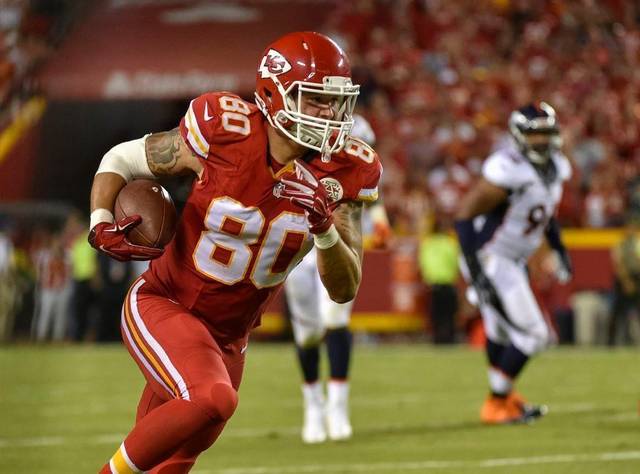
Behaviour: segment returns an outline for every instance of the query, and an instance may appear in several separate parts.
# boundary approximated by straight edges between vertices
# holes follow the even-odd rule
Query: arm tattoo
[[[360,261],[362,260],[362,233],[361,222],[363,203],[359,201],[347,201],[338,206],[333,213],[334,223],[345,244],[354,252]]]
[[[176,174],[175,166],[177,165],[180,154],[181,142],[181,138],[178,127],[170,131],[151,135],[146,141],[146,152],[148,165],[153,174],[157,176],[166,176]]]

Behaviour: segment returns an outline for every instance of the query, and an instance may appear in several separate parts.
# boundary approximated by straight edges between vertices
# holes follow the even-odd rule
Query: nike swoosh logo
[[[118,255],[105,248],[103,243],[103,245],[100,245],[99,249],[107,255],[113,258],[117,258]]]
[[[213,119],[214,117],[210,115],[209,116],[208,103],[205,102],[204,115],[204,119],[205,121],[209,121]]]

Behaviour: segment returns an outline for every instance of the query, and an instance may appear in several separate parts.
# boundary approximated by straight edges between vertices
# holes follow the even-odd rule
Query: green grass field
[[[355,435],[351,442],[306,446],[300,441],[301,403],[298,374],[291,345],[251,344],[238,409],[219,441],[200,460],[192,472],[201,474],[364,473],[442,472],[541,473],[640,473],[640,420],[638,413],[640,386],[637,350],[597,350],[557,349],[540,356],[527,369],[520,388],[531,400],[547,402],[550,408],[549,416],[534,425],[487,427],[478,424],[477,412],[486,390],[483,354],[462,348],[436,349],[422,345],[358,347],[353,366],[352,413]],[[95,473],[116,448],[131,424],[143,379],[122,346],[41,348],[21,346],[0,348],[0,473]]]

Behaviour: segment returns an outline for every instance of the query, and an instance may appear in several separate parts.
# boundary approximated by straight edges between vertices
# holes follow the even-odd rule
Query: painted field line
[[[30,447],[38,447],[61,446],[70,444],[95,445],[120,443],[127,433],[104,433],[91,436],[77,437],[55,435],[51,436],[15,438],[0,438],[0,449]],[[393,424],[360,425],[356,427],[358,433],[376,433],[395,432],[409,429],[421,428],[425,430],[436,430],[460,426],[462,420],[453,422],[423,422],[412,424],[401,423]],[[301,426],[284,426],[269,428],[255,428],[251,427],[243,428],[230,428],[224,432],[223,438],[257,438],[275,436],[299,436]],[[599,408],[592,403],[562,405],[557,408],[551,407],[551,414],[596,412]],[[613,422],[628,422],[637,420],[639,415],[634,411],[597,416],[599,420]]]
[[[622,451],[620,452],[608,452],[592,454],[564,454],[511,458],[494,458],[469,461],[439,461],[389,462],[372,463],[291,465],[287,466],[270,467],[231,468],[216,470],[196,470],[193,474],[277,474],[330,473],[334,472],[349,473],[385,471],[400,472],[443,469],[489,469],[505,466],[520,466],[550,464],[607,462],[640,460],[640,451]]]
[[[58,446],[66,444],[66,438],[59,436],[45,436],[41,437],[10,439],[0,438],[0,449],[5,448],[28,447],[53,446]]]

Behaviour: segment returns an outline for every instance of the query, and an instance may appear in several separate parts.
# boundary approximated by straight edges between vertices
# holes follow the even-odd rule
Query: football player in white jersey
[[[348,412],[349,388],[348,376],[352,341],[352,336],[348,327],[353,301],[342,304],[332,301],[319,277],[315,250],[313,249],[289,275],[284,285],[288,303],[298,358],[304,381],[302,388],[304,403],[304,415],[302,438],[305,443],[321,443],[329,439],[336,441],[349,439],[353,434]],[[367,229],[375,234],[373,238],[380,244],[389,234],[388,220],[383,205],[378,202],[369,206],[363,216],[363,233],[367,235]],[[369,123],[361,115],[354,115],[354,125],[351,135],[373,146],[375,135]],[[327,395],[319,376],[320,344],[325,340],[329,362],[330,379],[327,383]]]
[[[562,194],[563,182],[569,179],[571,172],[570,162],[560,151],[561,140],[555,111],[550,105],[542,102],[523,107],[513,112],[509,120],[509,128],[513,139],[508,146],[490,155],[483,165],[481,178],[462,200],[457,213],[455,226],[463,253],[462,271],[470,285],[468,298],[479,305],[487,338],[486,349],[489,364],[488,375],[491,393],[482,407],[480,415],[483,423],[498,424],[528,421],[546,413],[546,407],[529,405],[514,388],[514,383],[529,358],[546,347],[550,339],[549,329],[530,287],[526,266],[528,258],[535,252],[545,238],[558,257],[558,280],[565,282],[571,277],[572,269],[570,259],[561,239],[558,225],[554,216]]]

